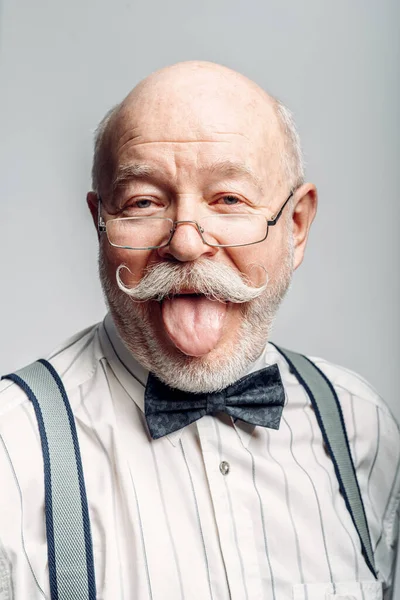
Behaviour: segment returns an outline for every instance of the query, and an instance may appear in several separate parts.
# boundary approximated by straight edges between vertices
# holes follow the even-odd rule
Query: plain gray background
[[[316,356],[321,356],[359,372],[377,388],[400,421],[400,404],[398,399],[400,274],[399,255],[400,68],[399,0],[237,0],[173,1],[91,0],[47,1],[5,0],[1,6],[0,74],[1,322],[0,373],[8,372],[47,353],[65,338],[102,318],[105,310],[97,277],[97,241],[84,198],[89,188],[93,130],[107,109],[116,103],[144,76],[161,67],[181,60],[200,59],[215,61],[240,71],[285,102],[294,112],[305,150],[308,179],[317,184],[320,202],[304,263],[295,275],[292,289],[280,312],[272,339],[286,347]]]

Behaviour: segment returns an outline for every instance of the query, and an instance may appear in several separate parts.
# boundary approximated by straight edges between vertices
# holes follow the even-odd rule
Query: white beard
[[[265,347],[277,310],[290,286],[293,270],[294,243],[290,234],[287,252],[278,277],[266,287],[261,296],[240,306],[242,321],[236,338],[218,354],[213,351],[202,357],[187,356],[176,349],[174,352],[160,344],[155,335],[154,326],[149,317],[148,303],[135,302],[124,292],[120,290],[116,282],[110,280],[105,267],[100,246],[99,263],[100,278],[107,303],[121,339],[137,361],[169,386],[185,391],[197,393],[206,393],[222,389],[236,381],[247,371],[250,366],[260,355]]]

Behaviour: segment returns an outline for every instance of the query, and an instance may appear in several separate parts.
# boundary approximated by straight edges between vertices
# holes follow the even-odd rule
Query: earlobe
[[[318,203],[317,191],[315,185],[310,183],[305,183],[296,192],[292,218],[293,232],[295,253],[294,258],[294,268],[296,269],[301,263],[303,259],[306,246],[311,225],[315,217]]]

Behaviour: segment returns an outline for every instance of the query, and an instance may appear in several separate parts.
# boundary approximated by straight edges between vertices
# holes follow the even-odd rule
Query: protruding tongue
[[[164,300],[162,304],[162,317],[165,329],[168,335],[177,348],[187,355],[200,356],[207,354],[216,346],[221,336],[227,307],[225,303],[209,299],[204,296],[182,295]]]

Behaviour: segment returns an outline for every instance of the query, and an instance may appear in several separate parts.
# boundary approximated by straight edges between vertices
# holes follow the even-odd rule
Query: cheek
[[[255,245],[241,248],[234,248],[230,249],[230,257],[233,264],[239,271],[250,279],[253,285],[262,285],[265,281],[265,268],[269,273],[271,266],[267,250],[265,243],[266,242]]]
[[[253,285],[261,285],[265,283],[265,269],[270,279],[274,280],[281,271],[282,265],[287,253],[287,249],[282,240],[274,240],[268,239],[261,243],[251,246],[235,249],[231,249],[231,259],[235,266],[240,272],[249,277]]]
[[[115,274],[119,266],[126,265],[127,269],[121,270],[120,275],[123,282],[127,285],[133,285],[139,281],[143,275],[143,273],[151,260],[151,252],[147,251],[133,251],[114,248],[108,244],[102,247],[102,257],[103,263],[106,268],[110,278],[115,279]]]

